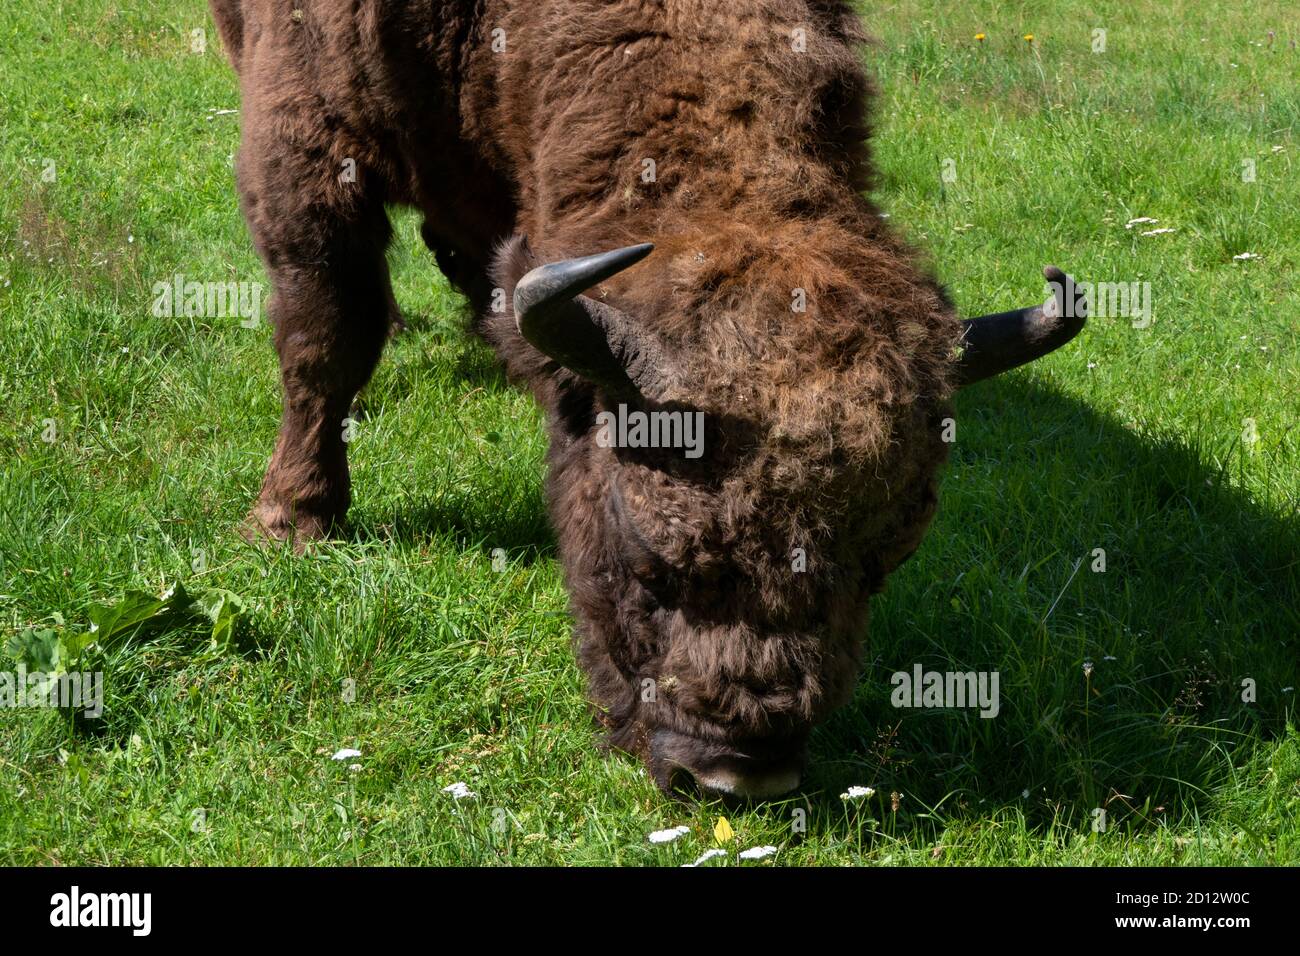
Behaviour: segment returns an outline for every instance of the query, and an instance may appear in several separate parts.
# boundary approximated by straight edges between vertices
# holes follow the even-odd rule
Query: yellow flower
[[[1024,35],[1023,39],[1028,43],[1032,43],[1034,39],[1034,35],[1031,33],[1029,33]]]
[[[726,817],[720,817],[717,821],[713,832],[715,840],[720,844],[730,842],[734,837],[734,832]]]
[[[983,32],[975,34],[975,40],[982,43],[986,39],[986,35]]]

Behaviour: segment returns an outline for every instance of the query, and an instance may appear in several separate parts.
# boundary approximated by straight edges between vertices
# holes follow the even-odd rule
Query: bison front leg
[[[251,516],[255,531],[277,539],[295,538],[297,542],[323,537],[343,518],[350,504],[350,480],[346,455],[347,418],[354,396],[367,382],[379,358],[390,320],[386,275],[381,260],[368,262],[360,256],[322,266],[281,268],[273,271],[274,288],[270,308],[283,385],[282,421],[276,446]]]
[[[282,144],[272,144],[280,153],[269,157],[254,135],[241,151],[239,177],[246,217],[273,284],[269,310],[280,367],[283,390],[282,420],[276,446],[250,517],[249,531],[277,539],[292,539],[298,544],[324,536],[343,518],[350,504],[350,483],[346,454],[347,418],[355,396],[371,377],[396,312],[384,252],[391,231],[381,202],[365,200],[362,183],[338,182],[319,159],[307,164],[286,153]]]

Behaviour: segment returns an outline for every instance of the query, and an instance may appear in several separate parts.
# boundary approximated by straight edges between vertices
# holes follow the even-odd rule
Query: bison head
[[[576,620],[576,643],[594,703],[614,745],[642,756],[658,786],[669,792],[692,782],[705,791],[755,799],[776,796],[798,785],[812,728],[851,696],[858,673],[869,598],[918,545],[937,507],[936,474],[946,456],[951,390],[1041,356],[1077,334],[1085,313],[1067,276],[1048,268],[1056,293],[1046,305],[960,323],[938,285],[914,272],[883,233],[838,243],[823,236],[757,247],[736,236],[667,238],[649,263],[650,244],[541,264],[521,238],[505,246],[497,264],[499,284],[513,291],[513,307],[489,325],[489,337],[522,367],[546,409],[552,437],[548,494]],[[814,252],[851,248],[856,258]]]

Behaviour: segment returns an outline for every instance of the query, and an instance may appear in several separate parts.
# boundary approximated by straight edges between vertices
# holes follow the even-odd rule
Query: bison
[[[767,799],[798,786],[811,729],[851,696],[858,675],[870,598],[917,547],[935,512],[952,391],[1047,353],[1079,332],[1086,309],[1065,275],[1048,267],[1055,292],[1046,305],[962,322],[942,288],[872,205],[863,27],[848,1],[824,0],[210,0],[242,90],[242,138],[235,166],[242,210],[273,287],[269,308],[284,388],[281,431],[249,523],[259,534],[300,543],[329,534],[351,503],[342,421],[373,371],[397,312],[385,258],[388,204],[412,205],[423,214],[422,238],[473,311],[473,328],[493,346],[511,379],[528,388],[544,411],[549,440],[546,496],[570,595],[576,652],[610,744],[640,756],[666,793],[694,784],[707,793]],[[658,442],[619,441],[609,416],[683,415],[703,424],[697,456]]]

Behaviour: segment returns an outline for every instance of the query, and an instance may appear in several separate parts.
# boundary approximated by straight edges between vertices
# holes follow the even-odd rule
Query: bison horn
[[[629,317],[611,306],[582,296],[582,292],[643,260],[653,249],[653,244],[645,243],[585,257],[548,263],[530,271],[517,282],[513,299],[517,328],[523,338],[544,354],[584,378],[617,393],[641,392],[654,374],[654,362]]]
[[[1067,343],[1082,329],[1087,317],[1087,299],[1073,279],[1054,266],[1044,268],[1044,275],[1053,288],[1053,298],[1039,306],[965,320],[961,342],[963,349],[957,372],[959,386],[969,385],[1039,358]]]

